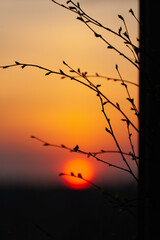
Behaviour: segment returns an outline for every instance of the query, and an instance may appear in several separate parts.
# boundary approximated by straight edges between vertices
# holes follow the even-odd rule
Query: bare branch
[[[94,187],[99,190],[102,190],[102,188],[96,184],[91,181],[84,178],[81,173],[78,173],[77,177],[72,171],[70,174],[66,173],[60,173],[59,176],[65,176],[77,178],[81,178],[83,182],[84,181],[88,183]],[[106,192],[108,195],[110,194]]]
[[[80,153],[85,155],[89,157],[92,157],[98,161],[107,165],[111,167],[113,167],[124,171],[129,173],[129,170],[119,166],[113,164],[109,162],[103,160],[99,158],[90,152],[87,152],[79,149],[79,146],[76,151],[75,151],[75,147],[73,148],[68,147],[62,144],[61,145],[57,145],[55,144],[49,143],[35,136],[31,136],[31,138],[32,138],[44,144],[42,145],[45,146],[49,146],[63,149],[67,150],[71,152],[74,152]],[[77,144],[76,146],[78,146]]]
[[[96,75],[92,75],[86,74],[87,79],[88,78],[99,78],[106,79],[108,81],[121,82],[121,79],[117,78],[109,77],[102,75],[101,75],[98,73],[94,74]],[[133,82],[128,80],[123,80],[124,82],[130,84],[134,86],[139,87],[139,84]],[[72,76],[77,78],[79,77],[83,77],[81,76]]]
[[[122,109],[117,106],[117,104],[115,104],[109,99],[98,89],[97,90],[97,86],[92,83],[87,77],[86,75],[79,72],[70,67],[67,63],[63,61],[64,65],[66,65],[70,70],[75,71],[73,72],[79,75],[77,76],[80,76],[85,79],[88,83],[88,84],[82,81],[81,81],[74,77],[70,75],[65,73],[60,68],[60,71],[59,72],[51,70],[47,68],[39,66],[40,65],[32,64],[22,63],[15,61],[15,64],[3,66],[0,66],[0,68],[6,69],[7,68],[12,67],[21,66],[22,69],[25,67],[23,66],[28,67],[26,66],[38,68],[44,70],[48,73],[48,75],[53,73],[59,75],[63,76],[61,77],[66,77],[79,83],[89,88],[94,91],[98,94],[99,94],[110,104],[115,108],[124,116],[127,121],[129,121],[133,128],[138,132],[140,131],[138,129],[127,116],[122,110]],[[46,74],[45,75],[46,77]]]
[[[111,154],[109,153],[116,154],[120,154],[120,152],[119,151],[111,150],[104,150],[102,149],[101,151],[97,152],[92,152],[93,155],[106,154]],[[123,156],[124,155],[132,157],[133,160],[138,159],[139,159],[139,157],[135,155],[133,157],[133,154],[131,152],[127,153],[128,152],[123,152]]]
[[[134,102],[134,98],[131,98],[130,92],[129,92],[127,84],[125,83],[121,75],[117,64],[116,65],[116,69],[121,80],[122,81],[121,86],[122,84],[125,88],[128,96],[127,99],[131,104],[132,106],[131,110],[133,110],[134,111],[136,116],[139,118],[140,116],[139,112]]]
[[[119,143],[118,142],[118,141],[114,133],[111,123],[110,119],[108,118],[106,113],[104,107],[103,101],[101,95],[98,95],[99,98],[101,103],[102,109],[102,113],[104,114],[105,118],[107,121],[109,128],[110,129],[106,128],[106,129],[108,133],[112,136],[115,142],[121,156],[123,161],[126,165],[128,169],[128,171],[133,177],[136,181],[138,181],[137,177],[136,177],[131,168],[127,160],[124,155]]]
[[[97,26],[102,28],[108,31],[117,36],[125,41],[125,43],[130,44],[134,51],[139,48],[133,44],[130,39],[126,23],[123,17],[120,18],[124,20],[123,21],[126,29],[126,34],[123,35],[125,36],[122,36],[119,31],[118,33],[104,26],[99,22],[91,17],[82,10],[79,3],[76,4],[72,1],[67,2],[67,3],[71,3],[73,7],[61,4],[54,0],[51,0],[51,1],[60,6],[78,15],[77,19],[80,20],[94,33],[95,37],[99,37],[101,39],[106,43],[108,48],[115,50],[116,52],[122,56],[131,63],[137,68],[139,69],[138,61],[134,62],[128,57],[107,41],[103,36],[99,34],[89,25],[90,23]],[[121,16],[120,14],[119,16]]]
[[[135,15],[134,11],[131,9],[129,11],[139,24],[140,24],[140,22],[136,16]]]

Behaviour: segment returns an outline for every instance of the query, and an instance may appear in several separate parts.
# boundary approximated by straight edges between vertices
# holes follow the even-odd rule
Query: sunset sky
[[[29,137],[33,135],[47,142],[59,145],[63,144],[73,149],[77,144],[83,151],[96,152],[102,150],[117,150],[115,143],[112,138],[105,130],[107,123],[101,111],[100,101],[94,92],[79,84],[69,79],[54,75],[45,76],[45,71],[29,67],[23,68],[15,67],[6,69],[0,69],[0,150],[0,183],[37,185],[44,186],[48,185],[59,186],[65,186],[64,178],[57,175],[65,171],[69,161],[76,159],[84,159],[91,164],[93,172],[92,180],[99,185],[123,183],[128,184],[135,181],[129,175],[86,156],[78,153],[74,153],[61,149],[48,146],[44,147],[40,142]],[[56,5],[50,0],[0,0],[0,66],[14,64],[14,61],[36,64],[57,71],[62,70],[68,73],[68,68],[62,64],[63,60],[75,69],[79,68],[91,75],[98,73],[108,77],[119,78],[115,67],[117,63],[123,78],[138,84],[138,71],[134,66],[111,49],[107,49],[107,45],[98,38],[80,21],[76,20],[76,15]],[[83,10],[104,25],[118,32],[120,26],[124,27],[122,21],[118,18],[118,14],[122,15],[126,20],[130,35],[136,45],[137,44],[138,30],[138,24],[129,12],[130,7],[134,10],[136,16],[138,16],[138,0],[79,0]],[[104,79],[98,79],[92,78],[93,83],[102,84],[101,89],[110,100],[119,104],[136,126],[138,126],[137,118],[130,109],[130,104],[126,100],[127,96],[124,87],[118,82],[108,81]],[[120,120],[124,117],[109,105],[106,108],[117,138],[124,152],[130,153],[131,149],[128,139],[128,135],[125,123]],[[131,53],[118,38],[104,31],[99,29],[99,33],[132,58]],[[105,154],[100,157],[109,162],[123,166],[121,156],[117,154]],[[131,94],[138,106],[138,88],[132,85],[128,85]],[[138,137],[136,132],[131,128],[136,154],[138,154]],[[134,168],[135,162],[128,160]],[[66,1],[58,1],[65,4]]]

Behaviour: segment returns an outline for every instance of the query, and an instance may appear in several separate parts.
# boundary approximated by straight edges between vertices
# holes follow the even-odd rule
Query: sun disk
[[[70,161],[66,164],[66,165],[64,169],[64,173],[68,174],[65,176],[64,177],[64,181],[66,185],[70,188],[75,189],[85,189],[89,187],[91,185],[87,182],[88,181],[92,181],[93,175],[93,169],[91,165],[87,160],[81,159],[75,159]],[[88,180],[86,181],[85,181],[84,179]],[[82,175],[82,179],[81,177]]]

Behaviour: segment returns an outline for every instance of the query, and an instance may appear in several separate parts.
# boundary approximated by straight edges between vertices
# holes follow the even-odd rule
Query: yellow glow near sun
[[[81,174],[83,178],[89,181],[92,181],[93,175],[93,169],[91,165],[87,160],[81,159],[76,159],[69,161],[64,168],[64,173],[65,173],[70,175],[71,173],[75,175],[76,176],[78,176],[78,174]],[[64,176],[64,181],[66,185],[70,188],[75,189],[84,189],[89,187],[90,185],[89,183],[80,178],[79,178],[72,176]]]

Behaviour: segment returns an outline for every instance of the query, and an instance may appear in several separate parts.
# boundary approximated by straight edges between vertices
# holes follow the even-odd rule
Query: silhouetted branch
[[[129,172],[133,177],[136,181],[138,181],[137,177],[136,177],[131,168],[127,160],[124,155],[122,150],[114,133],[111,123],[111,121],[108,117],[105,111],[104,107],[104,103],[102,98],[99,94],[98,96],[99,96],[102,108],[102,113],[104,114],[105,118],[106,119],[108,124],[108,129],[106,126],[106,131],[112,136],[115,142],[120,154],[121,154],[123,162],[125,163],[127,167]]]
[[[74,77],[72,77],[72,76],[65,73],[60,68],[59,72],[51,70],[47,68],[34,64],[22,63],[15,61],[15,64],[8,65],[2,66],[0,66],[0,68],[5,69],[12,67],[22,66],[21,67],[22,69],[26,67],[33,67],[41,69],[46,71],[45,76],[49,76],[47,75],[54,74],[61,75],[63,77],[67,77],[71,79],[69,80],[73,80],[81,84],[86,86],[94,91],[97,91],[94,89],[89,85],[79,80]],[[64,61],[63,62],[64,64]]]
[[[118,33],[106,27],[102,24],[85,13],[80,6],[79,2],[78,1],[76,5],[73,1],[68,1],[65,3],[70,4],[71,4],[71,6],[65,5],[58,2],[54,0],[50,0],[54,3],[74,13],[78,15],[77,19],[84,23],[90,30],[94,33],[95,37],[99,37],[101,39],[106,43],[108,48],[111,49],[115,50],[116,52],[122,56],[131,63],[137,68],[139,69],[139,60],[138,62],[137,58],[135,62],[133,61],[122,52],[116,48],[116,47],[111,44],[100,34],[95,31],[90,25],[91,24],[95,25],[104,29],[117,36],[123,40],[125,44],[130,44],[128,45],[132,46],[133,50],[137,56],[138,60],[139,59],[138,55],[139,51],[139,48],[132,43],[130,38],[129,35],[126,23],[124,19],[121,15],[118,15],[121,20],[123,20],[124,25],[126,30],[124,34],[122,36],[121,32],[122,28],[119,29]]]
[[[99,78],[106,79],[108,81],[121,82],[121,79],[109,77],[102,75],[101,75],[98,73],[94,74],[96,75],[90,75],[86,74],[86,77],[89,78]],[[126,83],[128,83],[137,87],[139,87],[139,84],[133,82],[128,80],[122,80]],[[72,76],[77,78],[79,77],[83,77],[81,76]],[[60,78],[64,79],[66,77],[64,76]]]
[[[101,151],[97,152],[92,152],[93,155],[106,154],[111,154],[109,153],[116,154],[120,154],[120,152],[119,151],[111,150],[104,150],[102,149]],[[132,157],[132,161],[133,160],[137,159],[138,161],[139,157],[135,155],[132,154],[134,153],[128,152],[130,153],[124,152],[123,151],[123,155],[124,155]]]
[[[96,184],[92,181],[88,180],[83,177],[81,173],[78,173],[76,176],[74,172],[66,173],[63,172],[58,175],[62,177],[65,176],[75,178],[81,179],[83,181],[90,184],[92,186],[98,190],[105,196],[106,196],[112,207],[112,208],[116,208],[120,212],[128,211],[134,218],[135,216],[131,210],[131,208],[135,207],[137,206],[132,203],[136,200],[132,199],[124,198],[120,198],[119,194],[112,194],[108,191],[104,190],[103,188]]]
[[[20,66],[23,70],[26,67],[33,67],[41,69],[45,71],[46,71],[45,76],[47,76],[51,74],[55,74],[60,75],[63,77],[65,77],[69,78],[69,79],[77,82],[89,88],[94,91],[102,97],[104,98],[107,103],[112,105],[115,108],[124,116],[127,121],[129,121],[133,128],[138,132],[139,132],[138,128],[134,125],[132,121],[131,121],[120,107],[115,104],[100,91],[97,87],[97,85],[93,84],[87,77],[85,73],[86,72],[82,73],[77,70],[77,71],[75,70],[71,67],[64,61],[63,60],[63,64],[69,68],[72,73],[74,72],[75,73],[79,76],[80,76],[88,82],[86,83],[66,73],[60,69],[59,72],[51,70],[47,68],[39,66],[40,65],[32,64],[22,63],[15,61],[15,64],[8,65],[2,66],[0,66],[0,68],[6,69],[7,68]]]
[[[129,11],[139,24],[140,24],[140,22],[136,16],[135,15],[134,11],[131,9]]]
[[[88,180],[83,177],[81,173],[78,173],[76,176],[72,171],[70,174],[66,173],[60,173],[59,176],[66,176],[76,178],[82,179],[82,181],[84,181],[88,183],[94,187],[99,190],[102,190],[102,188],[91,181]],[[107,193],[108,195],[110,194],[108,193]]]
[[[139,118],[140,115],[138,110],[137,109],[137,108],[134,102],[134,98],[131,98],[130,92],[129,92],[127,84],[125,83],[121,75],[117,64],[116,65],[116,69],[120,78],[122,82],[121,85],[123,85],[125,87],[128,97],[129,98],[126,98],[131,104],[132,105],[131,110],[135,111],[135,115]]]
[[[122,109],[117,101],[116,104],[108,98],[101,90],[101,84],[93,84],[95,83],[88,78],[93,77],[104,78],[108,80],[118,81],[122,83],[120,84],[125,87],[127,94],[127,99],[131,104],[131,111],[132,109],[139,118],[139,112],[134,102],[134,98],[131,97],[127,84],[131,84],[136,86],[140,85],[127,80],[123,80],[117,64],[116,65],[116,69],[120,79],[102,76],[97,73],[94,75],[88,75],[87,71],[83,72],[79,68],[76,70],[72,67],[68,65],[64,60],[63,63],[68,69],[69,73],[64,72],[64,70],[60,69],[57,71],[34,64],[21,63],[15,60],[15,64],[0,66],[0,68],[6,69],[13,67],[20,67],[23,69],[27,67],[32,67],[40,69],[45,71],[45,77],[53,74],[61,76],[61,79],[67,78],[80,84],[90,89],[95,92],[100,101],[101,107],[101,111],[107,123],[105,130],[108,134],[110,134],[114,141],[118,150],[118,151],[107,151],[102,150],[99,152],[89,152],[81,150],[77,144],[73,149],[62,144],[60,145],[52,144],[34,136],[30,137],[44,144],[42,146],[49,146],[62,149],[62,148],[68,151],[80,153],[93,158],[98,161],[107,165],[129,173],[138,183],[138,179],[134,173],[130,165],[126,156],[130,156],[135,162],[138,168],[139,166],[138,157],[136,156],[132,139],[132,134],[130,130],[130,126],[139,133],[139,130]],[[107,44],[107,48],[115,50],[119,54],[139,69],[139,48],[132,43],[127,26],[125,19],[120,15],[118,15],[119,19],[123,22],[125,30],[122,34],[122,27],[119,28],[118,32],[116,32],[111,29],[104,26],[99,22],[88,15],[82,9],[79,2],[75,3],[71,0],[67,1],[65,5],[58,3],[57,1],[51,0],[54,3],[78,15],[77,19],[84,23],[94,34],[95,37],[100,39]],[[131,152],[127,153],[123,151],[118,141],[110,119],[107,112],[106,114],[106,104],[109,104],[119,112],[121,113],[123,117],[122,121],[126,122]],[[123,40],[126,47],[128,47],[133,55],[134,59],[130,58],[114,46],[93,28],[94,26],[102,28]],[[119,153],[125,166],[123,167],[113,164],[98,157],[101,153]],[[77,177],[89,183],[98,189],[102,189],[100,187],[93,183],[83,178],[81,172],[76,176],[72,171],[70,174],[66,173],[61,173],[60,176],[65,175],[73,177]],[[136,18],[132,9],[128,11]]]
[[[132,151],[132,159],[135,160],[137,166],[139,169],[139,162],[137,161],[138,159],[136,156],[133,143],[132,140],[132,133],[130,131],[130,127],[129,129],[130,124],[127,123],[127,127],[128,133],[130,144]]]
[[[99,95],[106,100],[105,101],[103,104],[105,105],[106,103],[109,104],[110,104],[115,108],[124,116],[127,121],[129,121],[133,128],[138,132],[139,132],[138,128],[136,128],[136,127],[123,111],[120,107],[119,105],[115,104],[107,97],[101,92],[99,88],[102,85],[96,85],[87,78],[86,72],[82,72],[82,74],[79,68],[77,71],[75,70],[71,67],[65,62],[63,62],[70,70],[70,71],[75,73],[79,76],[85,79],[89,84],[89,86],[91,86],[93,91],[93,88],[95,92],[96,91],[98,97]]]
[[[97,157],[94,153],[90,152],[85,152],[87,151],[80,150],[79,146],[77,145],[73,148],[67,147],[67,146],[62,144],[60,145],[52,144],[45,141],[35,136],[31,136],[31,138],[37,140],[42,143],[43,143],[43,146],[48,146],[64,149],[69,151],[72,152],[80,153],[86,155],[88,157],[92,157],[98,161],[107,165],[111,167],[113,167],[127,172],[129,173],[131,172],[127,169],[113,164],[109,162],[103,160]]]
[[[19,66],[23,69],[26,67],[33,67],[41,69],[46,71],[46,75],[45,73],[46,76],[53,73],[56,74],[62,75],[60,74],[62,73],[55,71],[53,71],[49,69],[35,64],[21,63],[17,61],[15,61],[15,64],[8,65],[2,66],[0,66],[0,68],[6,69],[11,67],[15,67]]]
[[[89,152],[85,152],[79,149],[78,145],[73,149],[71,149],[63,145],[60,146],[52,144],[47,143],[42,140],[32,136],[32,138],[34,138],[42,142],[43,142],[44,146],[50,146],[62,148],[63,147],[64,149],[85,154],[88,156],[92,156],[93,157],[98,161],[102,162],[108,165],[128,172],[133,176],[136,181],[138,181],[137,177],[136,177],[127,161],[119,144],[115,135],[109,118],[107,117],[104,106],[107,103],[112,105],[113,106],[125,116],[125,119],[122,119],[126,121],[128,125],[131,124],[136,130],[136,128],[121,109],[118,103],[116,103],[116,105],[107,98],[99,89],[101,85],[96,85],[87,78],[87,72],[83,72],[78,68],[77,72],[76,70],[75,70],[71,67],[64,61],[63,62],[64,65],[68,67],[70,72],[75,73],[80,77],[81,77],[88,83],[85,83],[79,80],[72,76],[67,74],[63,71],[60,68],[59,72],[51,70],[50,69],[39,66],[40,65],[22,63],[15,61],[15,64],[3,66],[0,67],[4,69],[5,69],[10,67],[21,66],[22,69],[26,67],[35,67],[46,71],[45,77],[51,74],[57,74],[62,76],[63,77],[67,77],[80,83],[88,87],[97,93],[97,95],[99,98],[101,103],[102,111],[103,114],[108,123],[108,127],[105,128],[106,132],[110,134],[113,138],[115,142],[123,161],[126,165],[127,169],[121,167],[110,163],[105,161],[101,159]],[[116,64],[116,68],[118,72],[123,85],[125,86],[128,94],[128,100],[132,100],[129,93],[127,86],[124,82],[122,78],[118,69],[118,67]],[[136,159],[134,150],[130,135],[129,134],[129,138],[133,153],[132,153],[138,167],[137,159]],[[134,102],[132,104],[134,107]]]

